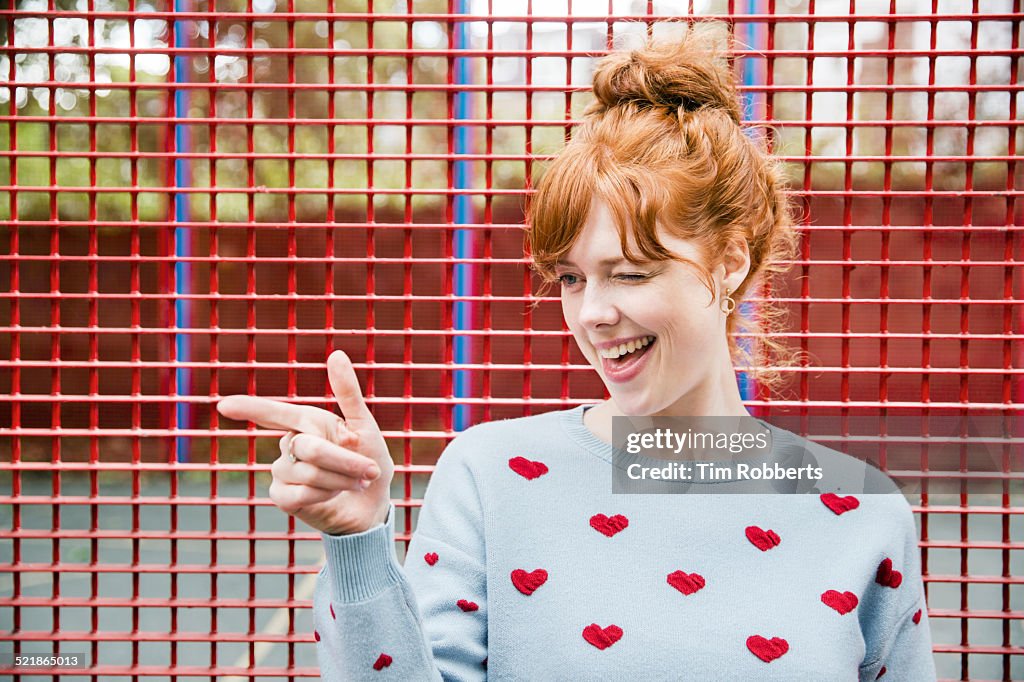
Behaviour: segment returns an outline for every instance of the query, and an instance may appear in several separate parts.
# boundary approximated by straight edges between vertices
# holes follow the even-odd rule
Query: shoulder
[[[868,461],[862,460],[803,437],[770,423],[774,448],[780,461],[784,460],[787,466],[800,466],[810,465],[821,469],[822,477],[815,485],[820,492],[832,492],[838,494],[889,494],[896,499],[906,501],[901,492],[901,486],[885,473]]]
[[[511,444],[521,444],[525,441],[550,440],[551,434],[559,432],[560,411],[552,411],[540,414],[478,423],[457,434],[445,451],[452,450],[463,452],[489,452],[506,449]]]
[[[497,464],[507,463],[510,450],[536,449],[544,445],[550,445],[561,433],[559,410],[540,414],[478,423],[458,433],[446,446],[437,463],[438,469],[459,465],[475,470]]]

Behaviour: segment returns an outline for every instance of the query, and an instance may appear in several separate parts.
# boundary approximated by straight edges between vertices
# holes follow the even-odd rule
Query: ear
[[[724,271],[722,285],[734,291],[744,282],[750,269],[750,257],[748,245],[746,239],[740,239],[732,242],[727,248],[723,256],[722,264]]]

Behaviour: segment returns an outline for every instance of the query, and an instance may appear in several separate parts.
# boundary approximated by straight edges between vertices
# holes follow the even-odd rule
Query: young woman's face
[[[713,394],[721,389],[723,361],[731,371],[726,338],[726,317],[692,268],[673,260],[636,265],[624,260],[616,227],[605,203],[596,200],[579,239],[557,267],[564,317],[584,356],[599,373],[617,407],[626,415],[687,414],[677,409],[695,401],[714,404]],[[659,230],[660,243],[676,254],[700,262],[695,245]],[[608,346],[618,341],[633,341],[635,350],[614,360],[603,356],[622,352],[623,348]],[[726,269],[722,265],[714,273],[716,282],[721,282]],[[630,235],[631,250],[635,243]]]

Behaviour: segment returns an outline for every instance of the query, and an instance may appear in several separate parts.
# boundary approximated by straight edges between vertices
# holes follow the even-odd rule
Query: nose
[[[595,328],[602,325],[613,325],[618,322],[619,314],[612,292],[602,287],[596,286],[586,286],[582,298],[581,306],[579,312],[579,323],[586,328]]]

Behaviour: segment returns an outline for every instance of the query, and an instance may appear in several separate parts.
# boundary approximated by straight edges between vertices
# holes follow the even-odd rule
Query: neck
[[[584,415],[584,424],[599,438],[608,443],[612,443],[612,417],[621,416],[686,416],[690,417],[707,416],[723,417],[728,416],[750,417],[750,413],[743,404],[732,364],[727,359],[719,365],[718,372],[710,374],[692,390],[681,396],[672,404],[644,415],[628,414],[622,409],[613,397],[587,410]]]

